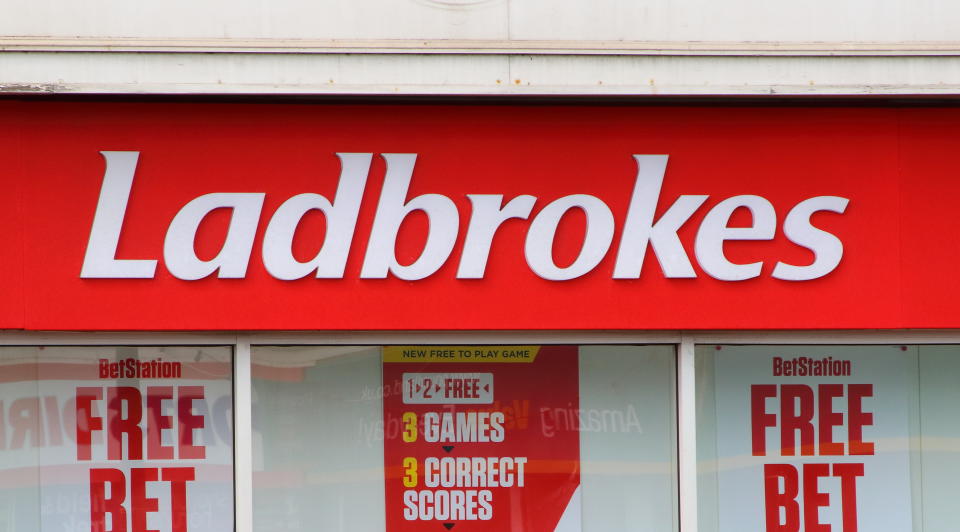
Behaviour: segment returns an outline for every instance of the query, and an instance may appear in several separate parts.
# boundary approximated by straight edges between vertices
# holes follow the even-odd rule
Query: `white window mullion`
[[[251,345],[246,337],[238,337],[235,347],[234,360],[234,472],[235,494],[234,503],[236,532],[253,532],[252,439]]]
[[[678,360],[678,459],[680,526],[680,532],[698,532],[697,484],[697,462],[696,433],[695,346],[693,337],[683,336],[679,345]]]

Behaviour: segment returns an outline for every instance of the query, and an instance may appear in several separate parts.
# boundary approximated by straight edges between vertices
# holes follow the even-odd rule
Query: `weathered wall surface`
[[[2,0],[0,23],[0,90],[7,92],[329,94],[615,94],[620,95],[691,94],[893,94],[948,95],[960,93],[960,4],[939,0],[812,0],[804,2],[677,0],[362,0],[355,1],[259,0],[145,3],[106,0],[78,3],[61,0]]]

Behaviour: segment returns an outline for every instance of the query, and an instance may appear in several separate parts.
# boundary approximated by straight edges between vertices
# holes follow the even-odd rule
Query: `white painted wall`
[[[960,95],[960,3],[943,0],[808,0],[802,1],[710,0],[188,0],[161,2],[34,0],[0,0],[0,92],[187,94],[222,93],[260,94],[463,95],[785,95]]]
[[[957,41],[960,24],[960,4],[943,0],[807,0],[803,1],[711,0],[206,0],[172,0],[165,2],[131,2],[123,0],[94,0],[71,2],[64,0],[3,0],[0,4],[0,36],[83,37],[350,39],[503,39],[677,41]]]

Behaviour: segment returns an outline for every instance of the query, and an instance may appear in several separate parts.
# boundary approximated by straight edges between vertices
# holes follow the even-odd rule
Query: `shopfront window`
[[[376,347],[253,347],[254,531],[450,530],[677,531],[675,348],[671,346],[451,346],[425,345]]]
[[[716,345],[697,348],[699,530],[703,532],[786,531],[905,531],[944,532],[956,530],[955,480],[960,472],[960,425],[956,413],[960,398],[960,346],[744,346]]]
[[[960,345],[696,345],[694,355],[681,343],[681,377],[696,369],[695,387],[678,389],[677,348],[672,345],[504,345],[264,346],[239,343],[236,359],[250,362],[250,388],[237,381],[238,416],[234,419],[234,370],[234,350],[227,346],[0,346],[0,532],[248,532],[480,530],[585,531],[700,532],[953,532],[956,528],[955,479],[960,477]],[[696,418],[696,447],[678,444],[678,427],[689,427]],[[679,478],[680,464],[686,471],[696,451],[696,473]],[[234,505],[240,494],[249,497],[252,482],[253,505]],[[234,458],[234,420],[241,438]]]
[[[232,419],[233,413],[231,348],[225,347],[0,347],[0,532],[124,531],[227,532],[234,529]]]

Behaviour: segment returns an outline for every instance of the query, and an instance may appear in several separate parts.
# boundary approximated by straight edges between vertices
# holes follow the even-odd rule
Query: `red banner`
[[[387,528],[388,532],[456,530],[460,532],[498,530],[553,531],[576,532],[580,529],[578,404],[579,400],[578,352],[575,346],[401,346],[384,348],[384,446]]]
[[[294,330],[951,328],[960,326],[960,281],[954,273],[960,252],[949,237],[959,229],[952,200],[960,191],[955,172],[960,155],[959,109],[931,108],[173,104],[0,101],[0,233],[0,328],[43,330]]]

